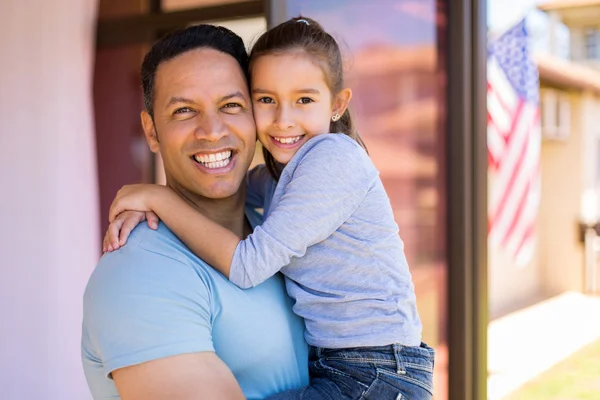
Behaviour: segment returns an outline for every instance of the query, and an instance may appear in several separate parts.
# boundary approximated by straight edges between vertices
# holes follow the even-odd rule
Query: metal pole
[[[585,293],[594,293],[596,289],[597,252],[597,245],[598,235],[593,227],[588,227],[585,231],[584,248],[585,246]]]

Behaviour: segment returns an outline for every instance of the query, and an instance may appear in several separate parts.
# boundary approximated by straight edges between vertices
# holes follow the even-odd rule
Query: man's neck
[[[246,237],[248,229],[245,216],[245,188],[243,185],[238,192],[228,198],[216,199],[207,198],[190,192],[173,185],[168,184],[174,191],[199,212],[214,222],[230,230],[237,235],[241,237]]]

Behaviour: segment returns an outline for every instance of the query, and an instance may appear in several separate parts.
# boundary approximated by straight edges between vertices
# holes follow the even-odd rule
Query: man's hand
[[[148,362],[114,371],[112,375],[122,400],[210,400],[214,399],[225,400],[245,400],[244,396],[234,376],[225,364],[212,352],[202,352],[169,357]]]
[[[119,214],[125,211],[136,211],[143,212],[154,211],[152,208],[152,203],[156,196],[165,195],[170,189],[165,186],[154,184],[134,184],[132,185],[125,185],[119,190],[110,208],[109,215],[109,222],[113,222]]]

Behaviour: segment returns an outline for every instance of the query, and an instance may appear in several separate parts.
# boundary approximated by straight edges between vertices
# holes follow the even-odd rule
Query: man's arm
[[[113,377],[119,393],[123,400],[193,400],[208,399],[239,400],[244,399],[242,392],[232,373],[213,351],[181,355],[160,359],[129,367],[120,369],[113,372]]]
[[[121,397],[128,400],[165,399],[244,399],[233,375],[215,353],[212,338],[210,285],[204,272],[173,258],[178,254],[159,254],[168,244],[154,237],[157,233],[148,230],[145,236],[132,237],[130,245],[104,256],[90,279],[84,297],[83,346],[84,352],[98,358],[102,365],[102,376],[98,376],[96,371],[88,370],[88,381],[95,398],[101,398],[107,379],[112,378]],[[141,246],[147,246],[154,251],[147,250]]]

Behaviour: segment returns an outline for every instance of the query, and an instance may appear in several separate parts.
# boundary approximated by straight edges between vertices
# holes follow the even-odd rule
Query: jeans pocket
[[[433,394],[433,373],[419,370],[412,370],[408,368],[404,371],[399,372],[388,368],[377,368],[378,379],[387,383],[397,388],[405,396],[404,398],[412,400],[428,400],[432,398]]]
[[[378,373],[378,376],[360,398],[360,400],[413,400],[411,396],[411,391],[406,391],[405,388],[401,387],[397,383],[391,382],[383,376]],[[414,397],[415,400],[420,400],[420,397]]]
[[[336,363],[332,363],[322,358],[321,358],[313,362],[312,367],[314,374],[321,374],[332,375],[347,378],[351,378],[350,374],[344,371],[344,368],[340,368]]]
[[[336,391],[337,395],[329,394],[334,398],[339,398],[335,396],[341,395],[341,398],[358,399],[369,387],[375,379],[375,372],[370,373],[366,373],[360,369],[356,369],[351,366],[339,361],[332,361],[322,358],[313,362],[310,368],[311,382],[323,379],[329,381],[337,387]]]

